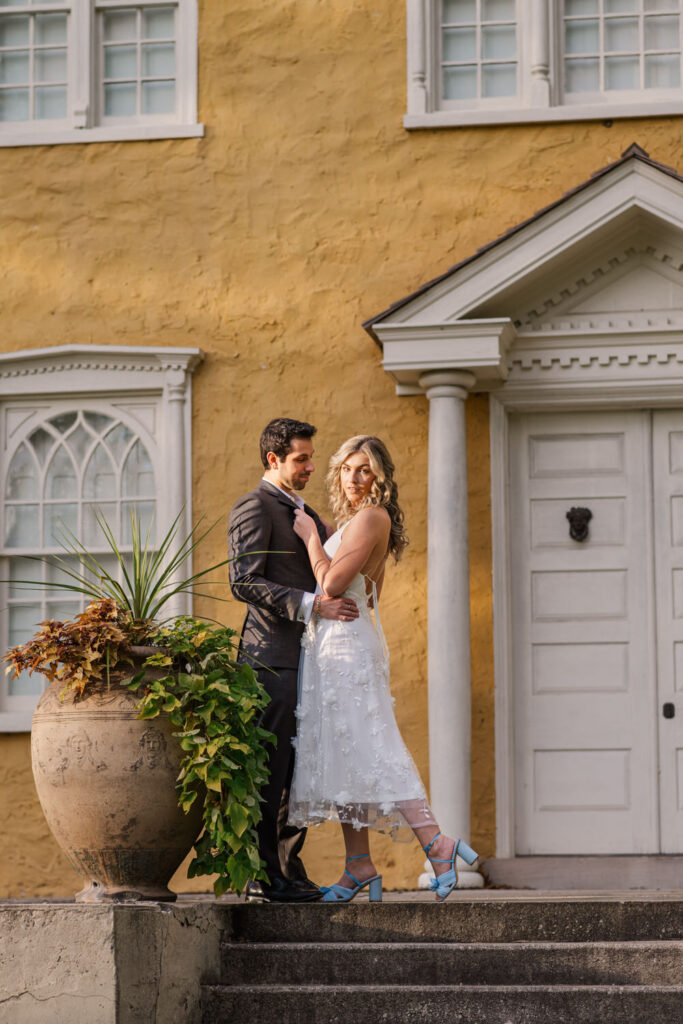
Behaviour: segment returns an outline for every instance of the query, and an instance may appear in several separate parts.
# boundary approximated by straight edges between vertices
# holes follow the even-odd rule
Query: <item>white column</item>
[[[426,49],[425,0],[407,0],[407,109],[409,114],[416,114],[425,113],[428,109],[428,98],[426,56]]]
[[[159,515],[161,530],[165,531],[179,515],[175,539],[170,549],[173,553],[185,538],[189,527],[186,504],[185,411],[187,392],[187,379],[186,370],[175,365],[170,365],[166,368],[165,391],[165,443],[167,447],[167,465],[170,469],[165,488],[167,500],[165,520]],[[181,594],[172,599],[164,613],[169,616],[187,614],[190,607],[190,598]],[[190,558],[175,574],[177,581],[191,574],[192,563]]]
[[[470,782],[471,704],[467,469],[465,402],[476,377],[467,371],[437,371],[421,375],[420,384],[429,400],[428,519],[428,641],[430,800],[441,829],[444,833],[470,841]],[[459,887],[482,887],[483,877],[458,858]]]
[[[530,45],[531,102],[532,107],[548,107],[551,101],[550,64],[549,0],[531,0],[532,9],[530,23],[531,32]]]

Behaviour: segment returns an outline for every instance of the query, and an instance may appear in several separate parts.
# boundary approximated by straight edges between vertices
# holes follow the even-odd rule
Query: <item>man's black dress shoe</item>
[[[246,884],[245,897],[247,902],[256,903],[300,903],[317,901],[322,897],[322,893],[314,884],[307,880],[298,880],[289,881],[283,878],[274,877],[269,883],[251,880]]]

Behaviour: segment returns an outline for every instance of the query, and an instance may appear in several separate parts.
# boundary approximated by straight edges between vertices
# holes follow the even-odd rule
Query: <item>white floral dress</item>
[[[297,715],[296,760],[290,796],[289,822],[298,826],[311,825],[329,819],[392,832],[404,825],[434,824],[423,784],[397,727],[390,688],[388,651],[380,623],[375,588],[371,583],[375,613],[370,610],[364,575],[358,574],[345,592],[359,606],[359,618],[351,622],[324,619],[312,616],[302,638]],[[340,544],[344,526],[325,543],[325,552],[332,559]]]

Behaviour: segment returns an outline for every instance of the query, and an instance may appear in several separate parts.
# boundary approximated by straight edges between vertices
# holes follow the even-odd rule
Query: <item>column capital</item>
[[[477,380],[474,373],[464,370],[439,370],[422,373],[419,378],[419,384],[428,398],[449,397],[460,399],[467,399],[470,390]]]

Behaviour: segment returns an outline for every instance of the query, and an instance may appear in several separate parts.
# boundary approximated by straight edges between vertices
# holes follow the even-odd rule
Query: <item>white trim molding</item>
[[[25,437],[47,417],[80,409],[103,412],[128,424],[133,435],[139,435],[152,459],[156,481],[156,528],[162,536],[178,516],[178,535],[183,537],[192,520],[191,485],[191,384],[193,371],[204,357],[199,348],[73,345],[0,353],[0,462],[3,482],[10,458]],[[4,685],[0,686],[0,732],[30,731],[32,711],[38,697],[3,697]],[[191,611],[191,600],[181,594],[170,614],[184,614]],[[16,549],[11,546],[1,549],[2,560],[11,557]],[[6,641],[6,626],[0,623]]]
[[[514,857],[515,790],[510,571],[510,514],[508,506],[508,418],[511,413],[567,409],[683,407],[683,179],[634,145],[616,162],[540,213],[364,324],[383,349],[383,366],[395,382],[399,396],[430,394],[424,385],[438,373],[470,374],[469,391],[489,393],[492,501],[497,857]],[[430,517],[430,595],[432,591],[433,550],[442,550],[439,574],[457,576],[463,561],[451,551],[451,534],[462,510],[450,517]],[[437,464],[430,458],[430,505],[435,472],[444,488],[453,485],[455,469],[442,457]],[[457,734],[457,722],[430,714],[430,732]],[[444,685],[429,671],[429,702]],[[457,459],[465,461],[464,440],[457,436]],[[433,617],[439,608],[430,610],[430,664]]]
[[[503,59],[512,61],[517,73],[515,95],[485,97],[481,94],[470,99],[449,100],[442,97],[441,72],[441,0],[406,0],[407,62],[407,111],[402,122],[406,129],[455,127],[471,125],[533,123],[678,115],[683,114],[683,88],[674,86],[651,88],[607,89],[573,93],[565,91],[562,6],[550,0],[518,0],[515,6],[516,40],[515,53]],[[671,50],[681,49],[681,30],[671,41]],[[472,69],[481,63],[482,50],[470,56]],[[659,12],[627,12],[640,18],[656,17]],[[640,64],[645,58],[638,44],[633,58]],[[594,58],[601,63],[606,54],[598,49]]]
[[[12,93],[21,95],[26,107],[13,111],[17,120],[0,120],[0,148],[43,145],[203,137],[205,127],[197,121],[198,33],[197,0],[142,0],[128,5],[115,0],[47,0],[39,5],[21,6],[0,0],[0,20],[11,16],[17,29],[14,38],[5,44],[5,51],[21,58],[21,81],[11,80]],[[50,83],[48,90],[60,89],[61,109],[38,112],[33,100],[43,85],[32,80],[35,55],[49,42],[55,66],[64,61],[58,84]],[[63,19],[64,35],[37,43],[37,19],[46,14]],[[105,93],[110,88],[134,94],[130,110],[113,115],[107,108]],[[129,16],[130,34],[106,39],[106,19]],[[173,9],[173,32],[145,25],[145,18],[156,11],[162,15]],[[153,93],[173,83],[173,109],[164,110],[153,98]],[[124,55],[123,61],[109,63],[117,52]],[[127,65],[126,59],[133,49],[133,67]],[[149,112],[145,111],[144,95],[149,95]],[[105,83],[105,74],[116,76]]]

